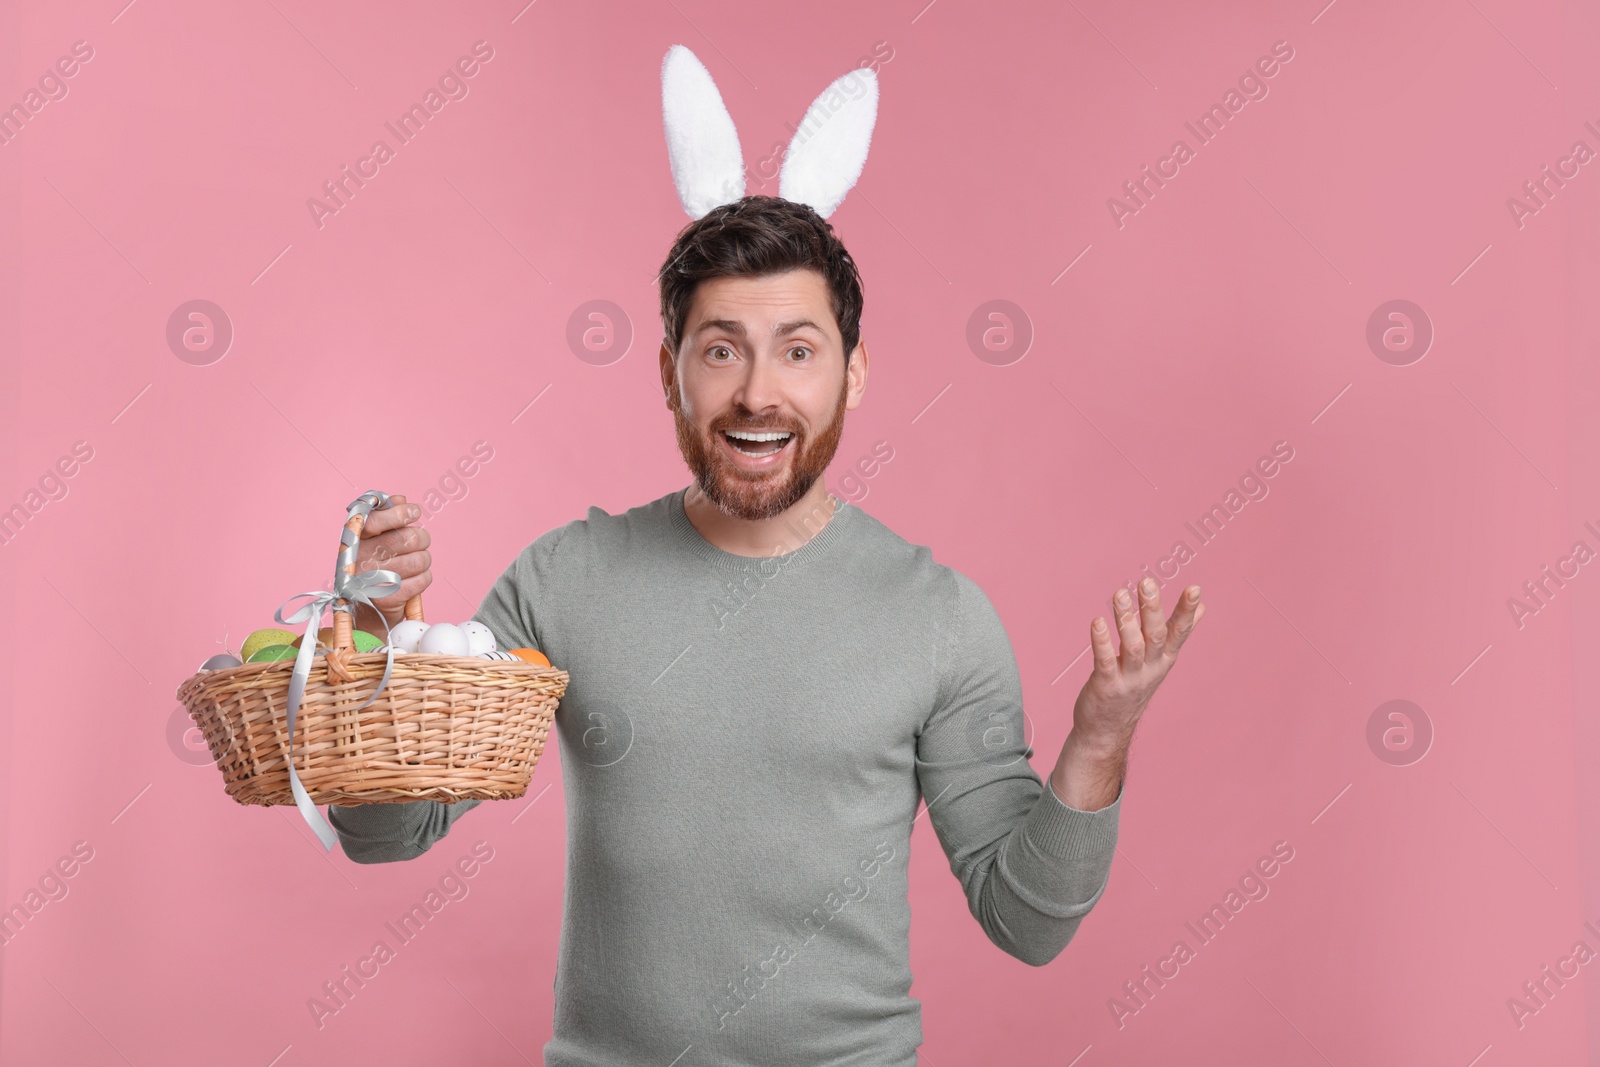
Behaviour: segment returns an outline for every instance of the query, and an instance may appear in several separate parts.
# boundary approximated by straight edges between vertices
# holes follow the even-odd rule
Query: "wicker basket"
[[[333,649],[316,653],[294,722],[293,768],[313,803],[343,805],[431,800],[508,799],[524,796],[569,678],[565,670],[531,664],[446,655],[396,653],[386,687],[369,704],[388,659],[385,652],[356,653],[353,646],[352,604],[342,598],[334,600]],[[201,731],[223,777],[226,792],[242,805],[294,805],[289,774],[288,698],[293,659],[202,671],[185,680],[176,693]],[[352,504],[341,541],[339,571],[353,577],[357,544],[367,511],[404,501],[373,491]],[[412,597],[404,607],[407,619],[422,619],[421,597]],[[302,641],[315,641],[321,613],[318,607]]]

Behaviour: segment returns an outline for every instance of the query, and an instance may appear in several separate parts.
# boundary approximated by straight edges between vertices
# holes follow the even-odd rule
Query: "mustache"
[[[726,422],[718,420],[712,423],[710,427],[711,432],[718,433],[733,431],[760,432],[786,431],[797,435],[801,432],[799,428],[791,425],[783,424],[750,424]]]

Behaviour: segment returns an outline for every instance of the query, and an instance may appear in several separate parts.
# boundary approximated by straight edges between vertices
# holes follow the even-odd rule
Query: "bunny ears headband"
[[[716,207],[739,200],[745,195],[745,169],[735,125],[708,70],[688,48],[677,44],[667,51],[662,70],[663,117],[671,168],[681,203],[690,217],[697,220]],[[862,67],[838,78],[812,103],[786,151],[780,174],[779,197],[811,206],[823,219],[829,217],[861,176],[877,114],[878,89],[875,71]]]

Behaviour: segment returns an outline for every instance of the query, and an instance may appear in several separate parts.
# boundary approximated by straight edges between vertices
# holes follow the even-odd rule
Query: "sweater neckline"
[[[837,505],[833,514],[818,532],[794,551],[768,556],[747,556],[727,551],[709,542],[688,518],[684,505],[688,486],[670,495],[668,510],[671,523],[680,543],[694,556],[723,570],[745,572],[771,559],[786,569],[791,564],[822,556],[836,543],[847,535],[857,509],[847,501],[836,497]],[[790,527],[798,532],[801,528],[797,523]]]

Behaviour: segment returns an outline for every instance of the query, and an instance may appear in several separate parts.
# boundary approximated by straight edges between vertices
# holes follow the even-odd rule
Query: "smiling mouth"
[[[772,456],[784,450],[793,439],[794,435],[789,431],[723,431],[722,435],[732,449],[744,455],[757,458]]]

